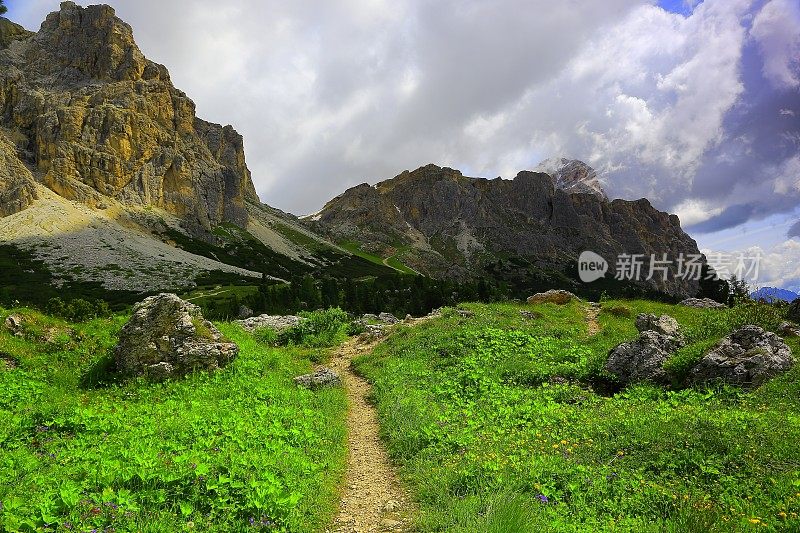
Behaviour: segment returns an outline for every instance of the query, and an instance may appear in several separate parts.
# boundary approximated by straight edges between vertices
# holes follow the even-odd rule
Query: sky
[[[454,167],[471,176],[511,178],[547,158],[557,156],[580,159],[599,170],[609,196],[628,199],[646,197],[659,209],[676,213],[703,251],[760,254],[763,268],[757,283],[800,290],[800,2],[796,0],[569,0],[340,0],[331,2],[259,0],[107,0],[133,28],[138,45],[149,58],[169,67],[173,82],[196,102],[199,117],[234,126],[245,138],[246,158],[262,201],[295,214],[311,214],[346,188],[364,182],[374,183],[428,163]],[[57,0],[7,0],[9,18],[35,30],[48,12],[58,9]]]

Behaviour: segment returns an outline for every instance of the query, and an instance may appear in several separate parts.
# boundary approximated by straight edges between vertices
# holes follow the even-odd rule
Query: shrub
[[[622,305],[618,305],[616,306],[612,306],[607,308],[603,308],[603,312],[604,311],[614,316],[621,317],[632,317],[632,312],[630,308]]]
[[[310,312],[301,312],[300,316],[307,319],[297,325],[277,334],[277,344],[282,345],[300,345],[308,347],[329,347],[338,344],[344,338],[346,325],[350,321],[347,313],[339,308],[331,308]]]

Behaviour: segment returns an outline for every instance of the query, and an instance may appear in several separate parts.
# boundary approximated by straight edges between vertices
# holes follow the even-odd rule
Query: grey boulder
[[[714,381],[721,381],[732,384],[749,387],[758,387],[767,380],[789,370],[794,362],[790,348],[775,334],[754,325],[746,325],[724,338],[701,359],[702,360],[689,371],[689,381],[696,383],[702,383]]]
[[[680,305],[688,307],[706,309],[715,309],[726,308],[726,305],[709,298],[689,298],[680,302]]]
[[[639,337],[633,341],[621,343],[610,351],[605,367],[606,371],[614,375],[621,383],[627,384],[644,381],[649,381],[657,383],[668,383],[671,378],[662,366],[672,353],[685,345],[685,341],[676,320],[668,315],[639,314],[636,319],[636,326],[640,333]]]
[[[236,344],[226,340],[213,324],[203,318],[199,307],[181,299],[177,295],[164,293],[149,297],[134,306],[133,315],[121,330],[118,343],[114,350],[114,354],[117,370],[127,376],[144,376],[154,381],[185,375],[197,370],[217,370],[237,357],[239,349]]]
[[[336,372],[329,368],[325,367],[321,367],[312,373],[298,376],[292,379],[296,384],[310,389],[316,389],[341,385],[341,378]]]

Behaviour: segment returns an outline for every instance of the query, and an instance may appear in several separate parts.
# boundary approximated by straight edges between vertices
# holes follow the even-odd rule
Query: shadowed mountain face
[[[4,215],[26,207],[30,202],[31,188],[24,185],[32,178],[63,197],[96,208],[104,208],[114,201],[126,206],[154,206],[180,217],[189,230],[204,232],[225,221],[245,227],[248,220],[246,201],[259,202],[244,159],[242,137],[230,127],[211,124],[196,117],[194,102],[172,85],[166,68],[145,58],[134,42],[131,27],[116,17],[112,7],[100,5],[81,8],[70,2],[62,2],[60,11],[49,14],[37,33],[28,32],[5,19],[0,19],[0,147],[7,162],[0,164],[4,177],[16,163],[7,161],[16,157],[32,171],[32,177],[16,175],[14,185],[3,187]],[[17,190],[20,197],[10,197]]]
[[[576,261],[582,250],[596,251],[610,262],[612,271],[617,254],[666,254],[674,260],[680,254],[699,254],[696,243],[681,228],[677,216],[655,210],[646,199],[634,201],[615,200],[610,202],[600,195],[591,193],[572,193],[556,188],[553,177],[544,173],[522,171],[513,180],[470,178],[453,169],[429,165],[372,186],[365,184],[350,189],[330,202],[314,218],[317,224],[336,239],[359,241],[385,256],[396,254],[409,265],[429,275],[467,277],[481,273],[479,268],[499,259],[514,257],[526,258],[542,268],[564,270]],[[669,279],[665,282],[648,282],[651,288],[677,295],[694,294],[697,290],[697,282]]]

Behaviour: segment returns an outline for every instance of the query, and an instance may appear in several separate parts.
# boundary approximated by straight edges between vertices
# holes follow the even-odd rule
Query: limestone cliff
[[[562,271],[585,250],[596,251],[612,263],[618,254],[666,254],[674,260],[681,254],[699,254],[697,244],[681,229],[678,217],[657,210],[645,199],[635,201],[615,200],[610,202],[599,194],[570,192],[557,188],[554,178],[546,173],[523,171],[514,180],[470,178],[453,169],[429,165],[371,186],[363,183],[330,201],[314,218],[318,228],[338,240],[352,240],[364,243],[374,252],[386,256],[401,252],[398,257],[419,271],[435,276],[472,276],[481,272],[481,267],[500,258],[518,257],[529,259],[537,265]],[[651,288],[676,295],[695,294],[698,283],[671,278],[665,282],[653,281],[647,283]]]
[[[245,162],[242,137],[231,127],[212,124],[195,117],[195,104],[171,83],[167,68],[146,59],[135,43],[131,27],[116,17],[111,6],[98,5],[82,8],[71,2],[62,2],[60,11],[50,14],[35,34],[0,18],[0,125],[14,144],[0,143],[1,161],[16,158],[30,170],[37,181],[67,199],[76,200],[96,209],[117,201],[123,205],[159,207],[182,218],[188,229],[204,232],[225,221],[244,227],[248,221],[246,202],[259,202]],[[25,208],[30,191],[9,182],[2,175],[3,215]],[[21,191],[20,198],[11,198],[13,191]]]

